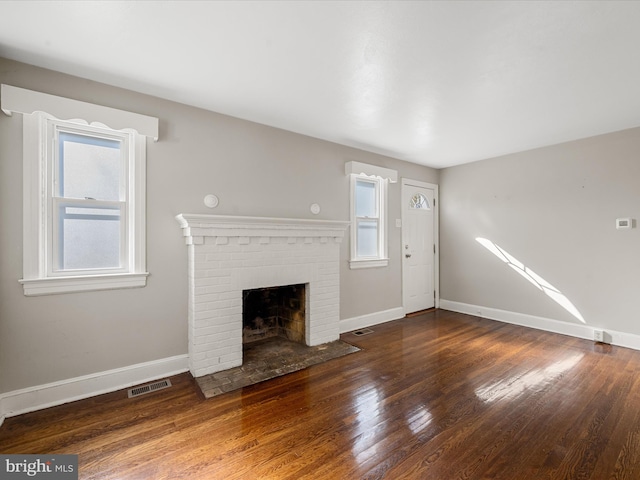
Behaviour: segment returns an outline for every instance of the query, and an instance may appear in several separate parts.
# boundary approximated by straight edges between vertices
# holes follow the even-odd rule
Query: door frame
[[[434,258],[434,294],[435,292],[434,304],[435,308],[439,308],[440,304],[439,275],[439,216],[439,196],[438,185],[421,181],[414,180],[402,177],[401,180],[401,192],[400,196],[401,202],[401,223],[403,229],[405,222],[405,205],[403,205],[404,191],[411,186],[415,186],[432,190],[434,194],[433,217],[433,233],[435,249]],[[402,282],[402,299],[403,309],[406,315],[405,282],[404,261],[402,260],[404,239],[404,231],[401,231],[400,253]]]

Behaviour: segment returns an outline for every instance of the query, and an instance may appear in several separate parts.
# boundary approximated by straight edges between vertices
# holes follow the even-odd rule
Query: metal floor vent
[[[132,398],[159,390],[170,387],[172,386],[169,379],[166,379],[142,386],[132,388],[128,390],[128,398]]]
[[[368,328],[364,328],[364,329],[357,330],[353,332],[352,333],[357,336],[361,336],[373,333],[373,330],[372,330]]]

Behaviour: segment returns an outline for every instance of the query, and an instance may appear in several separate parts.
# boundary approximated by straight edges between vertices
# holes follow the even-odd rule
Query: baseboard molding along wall
[[[188,355],[185,354],[111,370],[23,389],[0,394],[0,426],[5,418],[30,412],[127,388],[177,374],[189,371],[188,364]]]
[[[0,426],[6,418],[98,395],[115,391],[159,379],[165,377],[189,371],[189,359],[187,354],[154,361],[138,364],[122,368],[65,380],[0,394]],[[405,316],[403,307],[399,307],[391,309],[351,318],[340,321],[340,334],[401,318]]]
[[[403,306],[390,309],[363,315],[346,319],[340,320],[340,334],[359,329],[402,318],[406,315]]]
[[[593,340],[595,327],[589,325],[575,324],[557,320],[487,307],[440,299],[440,305],[441,309],[467,314],[508,323],[589,340]],[[613,345],[640,350],[640,335],[610,330],[596,327],[605,331],[605,342]]]
[[[46,384],[0,394],[0,427],[6,418],[67,403],[127,388],[170,376],[189,371],[189,358],[186,354],[149,362]],[[402,306],[387,310],[351,318],[340,321],[340,333],[347,332],[402,318],[406,315]]]
[[[188,371],[188,355],[185,354],[75,378],[0,394],[0,427],[5,418],[127,388]],[[439,308],[503,322],[589,340],[593,339],[594,326],[574,324],[552,319],[487,307],[440,299]],[[340,325],[340,334],[402,318],[406,315],[401,306],[390,309],[341,320]],[[633,334],[605,329],[605,340],[613,345],[640,350],[640,335]]]

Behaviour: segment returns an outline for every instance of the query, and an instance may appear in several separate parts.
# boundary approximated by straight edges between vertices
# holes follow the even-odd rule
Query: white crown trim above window
[[[4,113],[10,116],[14,113],[31,114],[38,112],[45,112],[61,120],[81,119],[90,124],[98,122],[114,130],[133,129],[139,134],[158,140],[159,124],[158,118],[89,103],[25,89],[8,85],[2,84],[0,92],[1,108]]]
[[[371,177],[377,177],[388,180],[391,183],[396,183],[398,178],[396,170],[386,168],[354,161],[350,161],[345,163],[345,174],[349,175],[353,174],[358,175],[365,175]]]

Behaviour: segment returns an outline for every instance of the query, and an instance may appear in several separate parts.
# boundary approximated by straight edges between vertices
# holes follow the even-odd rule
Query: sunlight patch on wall
[[[578,310],[569,299],[556,288],[525,265],[493,242],[485,238],[477,237],[475,240],[537,288],[542,291],[579,321],[586,324],[586,322]]]

